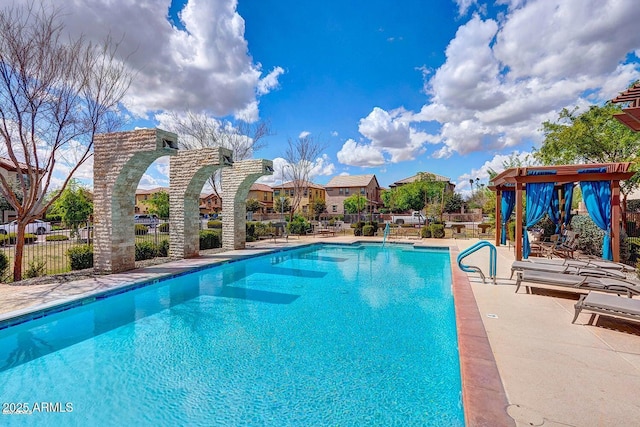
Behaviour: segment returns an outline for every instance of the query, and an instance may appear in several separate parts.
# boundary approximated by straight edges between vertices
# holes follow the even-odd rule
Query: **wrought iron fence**
[[[64,273],[71,271],[69,250],[79,246],[93,243],[93,224],[89,222],[68,224],[51,224],[51,229],[41,234],[28,234],[25,238],[22,263],[23,278],[28,278],[40,276]],[[161,220],[156,224],[149,226],[139,224],[133,232],[135,236],[136,250],[145,252],[140,256],[152,257],[166,257],[169,245],[169,232],[168,221]],[[2,274],[0,281],[5,282],[12,280],[16,250],[15,233],[4,233],[0,229],[0,252],[7,259],[7,267]]]

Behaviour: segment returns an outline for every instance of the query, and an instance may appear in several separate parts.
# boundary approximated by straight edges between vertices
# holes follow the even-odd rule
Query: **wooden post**
[[[501,238],[501,218],[501,207],[502,191],[497,189],[496,190],[496,197],[495,216],[496,226],[495,243],[496,247],[500,246]]]
[[[618,262],[620,261],[621,238],[620,228],[621,224],[620,223],[621,214],[620,209],[620,192],[619,181],[613,180],[611,183],[611,238],[613,261]]]
[[[515,259],[519,261],[522,260],[523,226],[522,228],[523,220],[523,205],[522,200],[523,188],[523,184],[518,182],[516,185],[515,195],[516,201],[516,209],[515,240],[514,244],[515,248]]]

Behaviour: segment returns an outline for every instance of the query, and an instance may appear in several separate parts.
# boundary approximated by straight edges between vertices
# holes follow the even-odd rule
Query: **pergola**
[[[503,194],[508,191],[515,192],[515,206],[516,224],[523,224],[523,205],[522,200],[527,190],[527,184],[554,183],[554,191],[559,192],[559,200],[564,200],[564,185],[588,181],[597,182],[610,181],[610,200],[611,212],[610,231],[612,252],[614,261],[620,261],[620,223],[621,219],[620,206],[620,188],[619,181],[631,178],[635,172],[628,171],[631,163],[618,163],[542,166],[534,166],[513,168],[506,170],[498,175],[493,179],[489,188],[496,192],[496,245],[499,246],[501,241],[502,207]],[[517,260],[521,260],[523,253],[523,227],[515,226],[515,255]],[[561,202],[560,207],[565,205]]]
[[[640,83],[635,83],[632,87],[618,95],[618,96],[611,100],[612,103],[627,103],[627,108],[623,108],[621,113],[614,114],[613,117],[630,128],[635,131],[640,131]]]

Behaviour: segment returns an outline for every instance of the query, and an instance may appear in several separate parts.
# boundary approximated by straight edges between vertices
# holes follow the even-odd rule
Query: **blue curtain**
[[[612,260],[611,238],[610,234],[611,230],[611,198],[610,181],[583,181],[580,184],[585,205],[591,218],[597,226],[605,231],[605,235],[603,240],[602,253],[602,258],[608,260]]]
[[[549,216],[552,221],[556,226],[555,233],[558,234],[560,233],[560,218],[559,201],[558,192],[554,189],[552,193],[552,199],[547,212]]]
[[[565,202],[564,207],[565,216],[563,221],[565,228],[569,226],[571,222],[571,211],[572,201],[573,195],[574,183],[567,183],[563,186]]]
[[[510,190],[508,191],[503,191],[501,201],[501,222],[502,226],[501,239],[501,244],[504,245],[506,244],[507,236],[507,223],[511,215],[512,215],[515,204],[515,190]]]
[[[523,244],[523,258],[527,259],[531,251],[528,235],[525,230],[535,225],[544,215],[548,210],[551,202],[555,184],[553,181],[548,183],[534,183],[526,184],[526,221]],[[548,173],[537,173],[536,175],[549,174]]]

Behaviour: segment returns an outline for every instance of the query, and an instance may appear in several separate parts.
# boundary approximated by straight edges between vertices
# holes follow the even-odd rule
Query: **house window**
[[[344,194],[344,190],[343,188],[339,188],[339,195],[343,195]]]
[[[349,188],[345,188],[345,195],[348,195],[350,191],[350,189]]]
[[[263,200],[266,201],[268,200],[268,195],[269,194],[265,193],[264,194]]]
[[[280,190],[274,190],[274,196],[279,196],[280,194]]]
[[[337,205],[332,205],[332,212],[337,212]]]
[[[360,194],[363,195],[365,195],[365,188],[361,188],[360,190]]]

